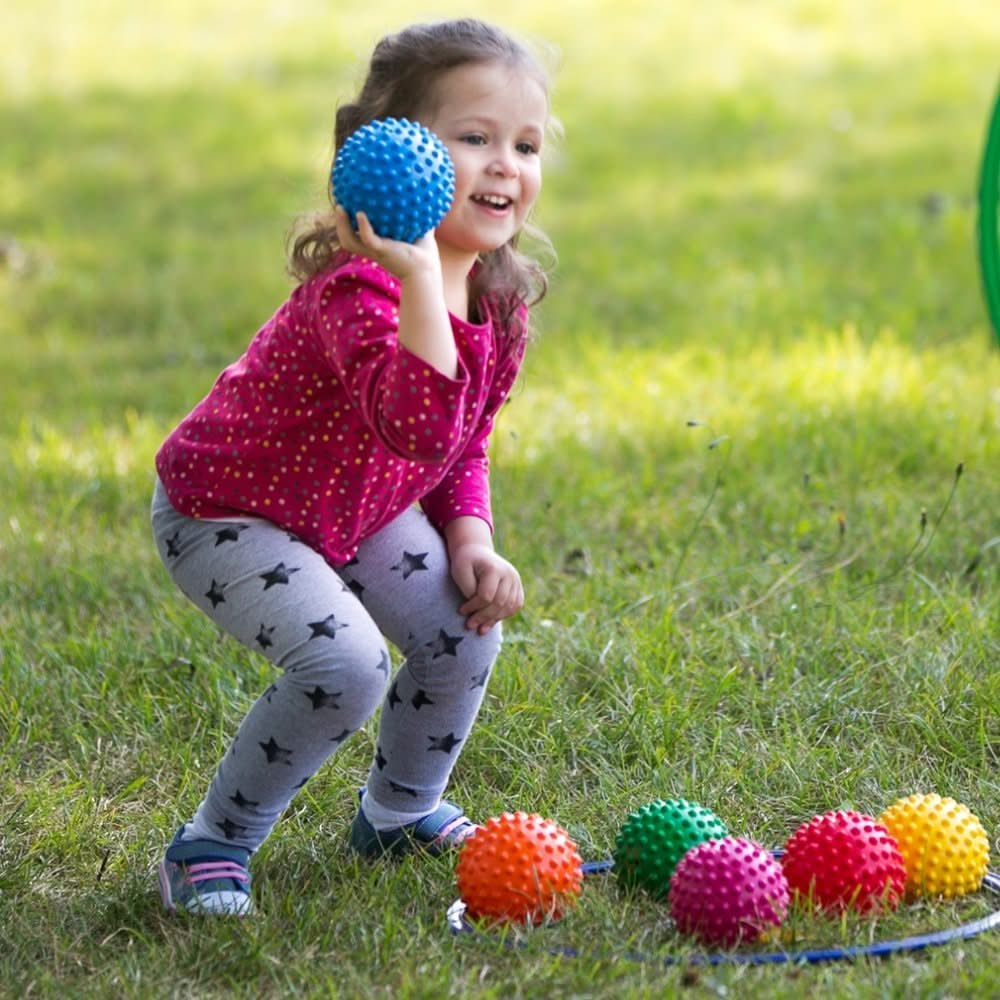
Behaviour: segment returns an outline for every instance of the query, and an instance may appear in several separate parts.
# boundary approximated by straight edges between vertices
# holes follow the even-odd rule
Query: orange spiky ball
[[[559,918],[576,902],[582,887],[582,861],[575,844],[561,827],[538,815],[518,811],[491,818],[465,840],[460,849],[456,870],[459,894],[470,917],[497,922],[535,924]]]
[[[906,871],[906,896],[911,897],[957,897],[977,891],[988,871],[989,853],[988,837],[980,821],[966,806],[952,799],[935,794],[914,794],[898,800],[882,813],[880,820],[898,843]]]

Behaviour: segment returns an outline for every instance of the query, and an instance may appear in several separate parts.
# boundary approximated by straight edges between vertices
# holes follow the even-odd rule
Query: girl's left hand
[[[496,623],[517,613],[524,604],[524,592],[520,577],[514,566],[495,552],[490,545],[470,543],[461,546],[451,553],[451,575],[467,600],[458,611],[467,616],[466,627],[484,636]]]

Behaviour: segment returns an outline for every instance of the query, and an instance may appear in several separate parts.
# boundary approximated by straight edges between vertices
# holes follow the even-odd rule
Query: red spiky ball
[[[825,909],[844,911],[850,907],[861,914],[896,909],[902,897],[906,879],[906,871],[897,842],[883,825],[870,816],[858,812],[838,810],[814,817],[799,827],[788,840],[782,860],[782,866],[793,894],[811,901]]]
[[[680,933],[693,935],[706,945],[728,947],[755,940],[768,930],[781,924],[787,912],[789,897],[788,885],[780,864],[761,846],[745,839],[729,836],[722,839],[708,840],[690,849],[679,862],[671,877],[668,901],[672,918]]]
[[[580,895],[582,884],[582,861],[575,844],[561,827],[539,815],[514,812],[492,818],[465,839],[460,849],[456,870],[458,889],[470,917],[492,921],[536,924],[561,917]]]

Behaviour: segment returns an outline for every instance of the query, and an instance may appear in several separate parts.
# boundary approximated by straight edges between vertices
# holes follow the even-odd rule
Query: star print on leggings
[[[491,672],[491,668],[486,668],[480,675],[473,675],[473,682],[470,686],[470,691],[478,687],[485,687]]]
[[[381,745],[377,745],[375,760],[376,765],[378,770],[383,770],[388,761],[383,755]]]
[[[261,623],[260,628],[255,638],[255,640],[261,649],[266,649],[274,645],[272,637],[277,626],[268,627]]]
[[[234,802],[237,807],[242,809],[260,806],[258,801],[249,800],[243,796],[239,789],[237,789],[235,795],[229,797],[230,801]]]
[[[279,562],[273,569],[258,576],[265,581],[263,590],[266,591],[271,587],[280,584],[285,585],[289,584],[291,575],[300,571],[301,567],[286,567],[285,562]]]
[[[408,579],[410,575],[415,572],[421,570],[427,571],[429,569],[424,562],[429,553],[426,552],[414,554],[404,550],[400,562],[391,567],[391,570],[395,572],[401,572],[404,580]]]
[[[280,763],[287,766],[291,766],[290,758],[294,752],[290,749],[283,748],[274,740],[273,735],[267,743],[259,742],[259,745],[266,755],[269,764],[276,763]]]
[[[348,589],[354,594],[357,599],[363,603],[363,595],[365,588],[359,581],[353,580],[347,584]]]
[[[339,709],[339,704],[336,700],[342,696],[343,692],[338,692],[328,693],[321,687],[317,685],[312,692],[305,692],[306,695],[312,702],[313,711],[323,708]]]
[[[347,623],[337,623],[335,615],[331,614],[325,620],[308,623],[308,627],[313,631],[309,641],[316,638],[324,637],[334,639],[337,632],[341,629],[349,627]]]
[[[268,688],[264,696],[269,705],[271,702],[272,695],[278,692],[279,689],[275,683],[272,683]]]
[[[432,660],[444,655],[457,656],[457,645],[464,640],[465,636],[450,636],[441,628],[437,638],[426,644],[432,651]]]
[[[225,603],[226,599],[224,593],[225,583],[218,583],[213,577],[210,589],[203,595],[211,601],[213,608],[216,608],[221,603]]]
[[[216,826],[220,828],[227,840],[232,840],[239,836],[244,835],[247,831],[248,827],[236,823],[227,818],[220,822],[216,822]]]
[[[418,794],[416,790],[410,787],[398,783],[390,779],[389,783],[392,790],[394,792],[408,795],[414,798],[417,798]]]
[[[348,728],[344,728],[340,733],[330,738],[330,742],[338,743],[338,745],[348,738],[352,733],[354,731]]]
[[[166,539],[167,555],[170,558],[177,558],[180,554],[180,532],[178,529],[174,534]]]
[[[393,681],[387,696],[387,704],[389,709],[392,710],[396,704],[401,704],[402,700],[398,693],[397,683]]]
[[[241,533],[250,527],[246,524],[238,524],[236,525],[228,525],[215,533],[216,539],[215,548],[227,542],[237,542]]]
[[[384,673],[387,678],[389,674],[390,660],[387,652],[383,650],[381,654],[380,661],[375,667],[376,671]]]
[[[449,732],[446,736],[440,737],[428,736],[431,745],[427,748],[428,752],[433,751],[441,751],[450,754],[459,743],[462,742],[461,738],[456,738],[454,732]]]
[[[427,693],[422,689],[418,689],[416,693],[411,700],[411,703],[414,709],[418,710],[424,705],[435,705],[434,701],[428,697]]]

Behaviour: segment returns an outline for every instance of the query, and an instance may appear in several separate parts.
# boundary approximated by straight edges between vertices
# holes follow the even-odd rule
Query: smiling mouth
[[[513,204],[513,200],[506,197],[495,195],[473,195],[472,200],[476,203],[495,210],[504,210],[508,208]]]

